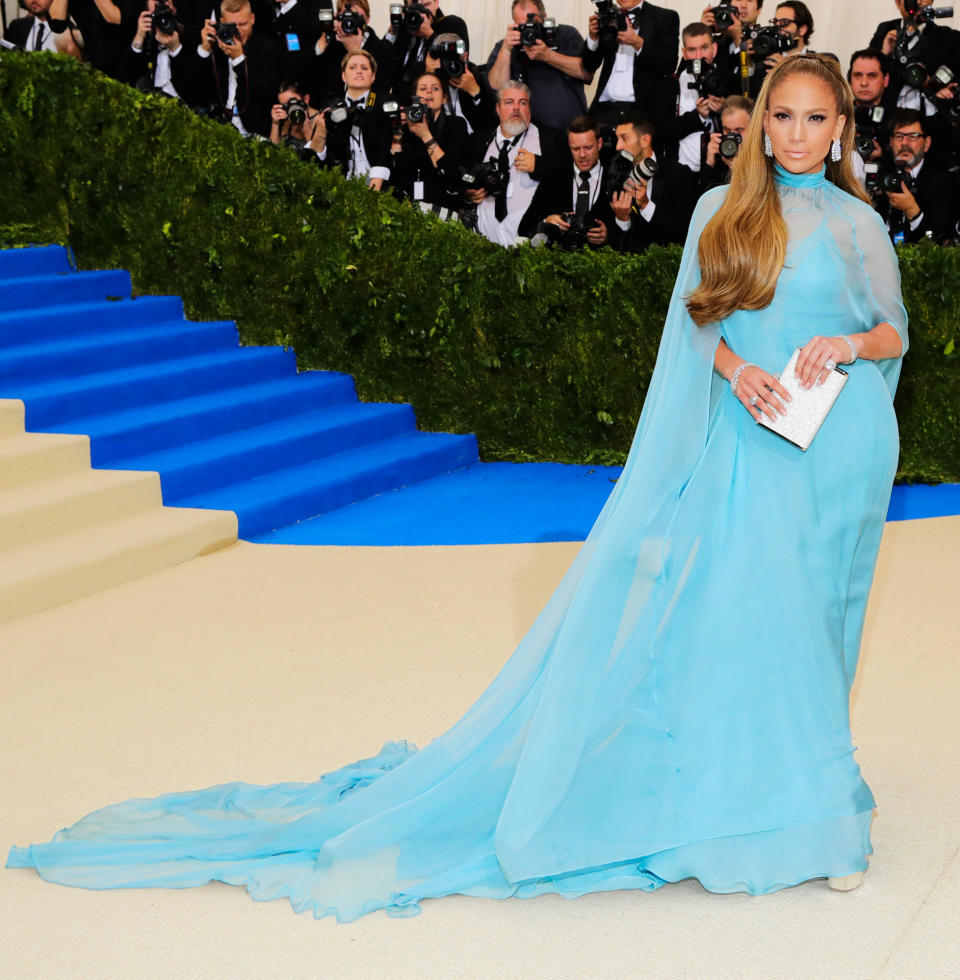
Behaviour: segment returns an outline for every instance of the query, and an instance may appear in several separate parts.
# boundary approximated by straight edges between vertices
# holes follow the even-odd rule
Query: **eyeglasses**
[[[788,26],[797,23],[796,19],[780,18],[772,18],[770,22],[772,25],[779,28]]]
[[[891,134],[891,142],[901,142],[918,143],[925,139],[925,134],[918,132],[895,132]]]

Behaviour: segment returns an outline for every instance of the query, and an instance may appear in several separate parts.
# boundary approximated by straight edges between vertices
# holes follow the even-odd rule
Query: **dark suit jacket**
[[[654,102],[658,92],[657,82],[672,73],[677,62],[680,31],[678,12],[657,6],[645,1],[639,12],[635,29],[644,40],[643,46],[633,59],[633,80],[634,100],[637,108],[651,115],[656,115]],[[599,100],[608,82],[616,60],[617,46],[590,51],[585,44],[581,60],[585,69],[594,73],[599,67],[600,75],[591,111],[599,104]]]
[[[408,132],[404,133],[401,152],[394,156],[391,181],[396,195],[402,198],[414,199],[414,183],[422,180],[424,187],[423,200],[429,203],[455,209],[461,205],[462,199],[459,169],[463,162],[469,143],[466,124],[463,119],[441,113],[437,120],[431,124],[431,131],[444,153],[435,167],[431,161],[422,141]]]
[[[192,104],[193,93],[191,89],[190,52],[194,52],[200,41],[200,32],[197,27],[179,24],[179,34],[182,48],[177,57],[170,59],[171,81],[181,98],[188,104]],[[120,66],[120,79],[132,85],[145,84],[140,80],[146,80],[146,87],[152,88],[156,63],[156,56],[162,48],[152,53],[148,45],[138,53],[132,49],[132,45],[128,45]]]
[[[402,99],[408,96],[413,82],[425,69],[425,56],[432,40],[410,36],[404,32],[392,42],[385,36],[379,47],[379,53],[374,53],[378,61],[378,78],[384,90]],[[465,20],[455,15],[444,15],[438,8],[431,37],[444,33],[452,33],[463,39],[469,50],[469,33]],[[425,39],[421,52],[417,52]]]
[[[280,46],[276,40],[261,34],[251,33],[244,50],[245,58],[236,69],[237,79],[236,103],[242,123],[248,132],[269,136],[271,123],[270,116],[271,108],[276,100],[280,83]],[[191,103],[202,106],[226,104],[229,84],[229,63],[226,55],[215,45],[209,58],[201,57],[194,46],[183,51],[175,60],[188,59],[184,67],[190,72],[187,81]]]
[[[347,51],[343,44],[335,38],[329,41],[323,53],[318,56],[313,54],[316,36],[308,50],[309,58],[305,66],[304,82],[315,104],[328,103],[340,97],[343,91],[343,84],[341,62]],[[382,42],[372,28],[366,27],[362,48],[372,54],[378,64],[378,72],[373,88],[379,93],[387,92],[389,86],[384,81],[380,67]]]
[[[906,242],[914,243],[923,239],[928,231],[937,239],[956,236],[956,223],[960,214],[960,204],[955,179],[927,157],[917,177],[914,195],[923,213],[921,222],[915,230],[905,229]],[[884,194],[879,200],[877,209],[886,220],[897,217]]]
[[[919,40],[908,52],[909,59],[922,61],[932,73],[943,64],[949,67],[960,77],[960,33],[942,25],[931,22],[924,27]],[[870,47],[882,50],[883,40],[887,33],[900,27],[902,21],[898,19],[880,23],[870,43]],[[891,75],[890,86],[898,93],[903,83],[902,68],[895,53],[890,59]]]
[[[392,132],[390,122],[379,106],[379,100],[375,96],[373,105],[359,113],[355,118],[368,162],[371,167],[393,167],[390,149],[392,141]],[[327,151],[324,163],[329,167],[336,167],[348,172],[351,156],[350,144],[352,125],[347,123],[334,127],[328,121]],[[341,92],[336,101],[344,97]]]
[[[495,107],[495,102],[485,82],[485,69],[469,61],[469,68],[477,80],[480,88],[479,94],[475,99],[460,91],[457,96],[460,107],[464,117],[469,124],[471,131],[475,131],[495,126],[497,122]],[[451,85],[451,92],[456,91]]]
[[[9,42],[23,49],[26,45],[30,32],[33,28],[34,18],[32,15],[21,17],[9,22],[3,38]]]
[[[520,236],[529,238],[535,233],[537,225],[549,215],[573,212],[577,203],[574,191],[575,176],[573,162],[568,160],[569,166],[549,174],[539,185],[532,202],[520,224],[519,231]],[[604,194],[603,190],[607,175],[607,167],[601,164],[600,183],[600,191],[593,205],[588,212],[586,220],[588,227],[592,227],[596,220],[600,220],[606,225],[609,237],[613,237],[616,227],[608,196]]]
[[[566,170],[566,165],[571,161],[565,135],[561,131],[537,125],[542,152],[538,155],[532,176],[536,181],[542,181],[561,170]],[[498,130],[498,124],[474,132],[470,139],[469,150],[467,157],[468,162],[474,164],[483,161],[488,149]]]
[[[614,244],[626,252],[640,252],[652,244],[684,243],[695,202],[696,188],[689,171],[678,163],[658,158],[660,166],[656,175],[650,182],[650,199],[656,206],[653,219],[648,222],[639,213],[632,216],[630,229],[624,233],[615,225],[620,240]]]

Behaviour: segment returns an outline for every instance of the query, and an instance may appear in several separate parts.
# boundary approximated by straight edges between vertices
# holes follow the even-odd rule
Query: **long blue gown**
[[[707,193],[694,215],[646,404],[624,473],[565,578],[514,654],[465,717],[420,751],[407,742],[388,742],[379,753],[310,782],[257,786],[241,783],[130,801],[95,811],[45,844],[11,849],[7,867],[33,867],[48,880],[91,888],[192,886],[216,879],[245,887],[257,901],[287,896],[295,909],[347,921],[382,907],[391,915],[417,914],[419,900],[455,893],[501,898],[633,888],[649,891],[692,875],[711,891],[766,893],[816,877],[845,875],[866,868],[873,798],[854,758],[848,711],[866,605],[899,448],[892,400],[901,361],[857,361],[837,403],[806,454],[756,424],[711,367],[720,337],[739,355],[776,373],[810,336],[859,332],[887,320],[907,340],[896,257],[877,215],[818,174],[794,176],[777,167],[776,177],[790,240],[773,305],[697,329],[682,303],[698,280],[697,241],[727,189]]]

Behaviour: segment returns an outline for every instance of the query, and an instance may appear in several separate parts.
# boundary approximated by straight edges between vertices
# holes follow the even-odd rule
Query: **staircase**
[[[0,400],[0,623],[22,617],[225,546],[236,541],[236,519],[230,512],[163,507],[157,473],[91,470],[88,437],[24,432],[24,407],[21,401]]]
[[[0,397],[20,399],[26,404],[26,427],[32,432],[86,434],[94,468],[159,472],[164,504],[236,512],[241,537],[251,538],[378,494],[465,467],[478,460],[474,436],[418,432],[410,405],[359,403],[351,377],[333,372],[297,372],[294,354],[277,347],[239,347],[232,322],[185,322],[178,297],[130,297],[131,285],[127,272],[72,272],[64,249],[49,248],[0,251]]]

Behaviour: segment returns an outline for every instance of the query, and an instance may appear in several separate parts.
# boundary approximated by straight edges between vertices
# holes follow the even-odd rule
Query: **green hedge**
[[[4,54],[0,58],[0,241],[70,243],[80,266],[129,268],[138,292],[180,293],[192,319],[234,318],[245,343],[293,346],[301,367],[351,372],[363,399],[413,402],[422,429],[476,432],[484,459],[622,462],[641,408],[679,260],[679,248],[653,249],[641,256],[520,249],[508,250],[297,160],[287,150],[240,138],[230,129],[199,119],[177,103],[122,86],[66,58]],[[960,356],[952,352],[960,318],[960,252],[919,246],[902,252],[905,297],[912,321],[912,343],[897,403],[902,433],[901,477],[919,481],[960,481]]]

